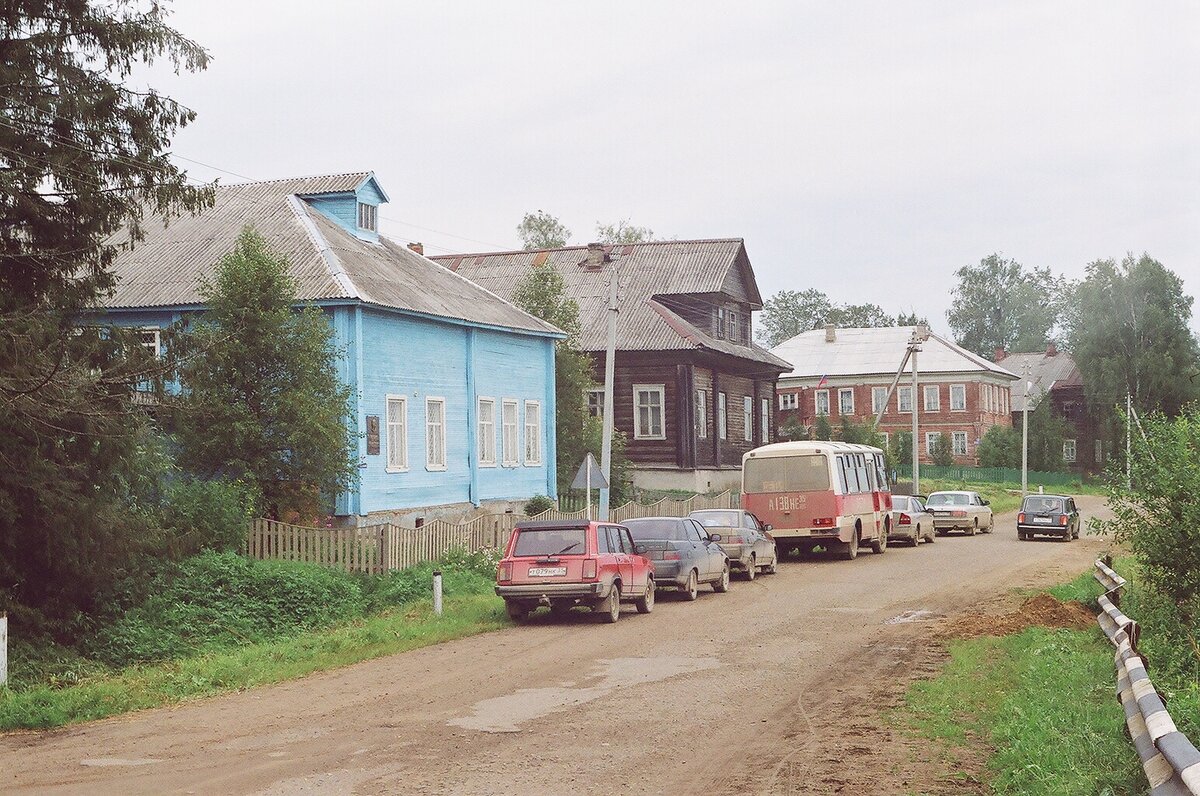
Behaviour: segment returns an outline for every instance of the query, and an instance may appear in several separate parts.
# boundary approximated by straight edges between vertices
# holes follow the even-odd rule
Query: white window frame
[[[966,384],[950,384],[950,411],[954,412],[965,411],[967,407]],[[961,405],[956,408],[955,403],[955,396],[956,390],[961,398]]]
[[[890,446],[890,432],[880,432],[883,439],[883,447],[886,451]]]
[[[927,412],[940,411],[940,385],[932,384],[927,384],[922,386],[922,401],[923,411]],[[931,389],[932,390],[934,401],[929,401]]]
[[[855,400],[854,389],[852,388],[838,388],[839,406],[839,417],[852,416],[855,414]],[[849,397],[849,410],[846,411],[843,399],[848,393]]]
[[[366,231],[377,232],[378,226],[378,209],[376,206],[362,202],[357,202],[357,227]]]
[[[387,394],[385,398],[385,413],[384,420],[387,450],[385,471],[392,474],[409,471],[408,454],[407,411],[407,396],[403,395]],[[391,407],[393,403],[398,403],[400,407],[399,413],[400,421],[392,422]],[[392,426],[397,427],[398,444],[393,444]]]
[[[764,397],[760,399],[760,420],[761,444],[767,444],[770,440],[770,410],[771,404],[769,398]]]
[[[604,389],[588,390],[587,397],[589,415],[602,419],[604,410]],[[593,403],[594,397],[599,399]]]
[[[1064,439],[1063,444],[1063,458],[1065,463],[1076,463],[1078,452],[1076,439]]]
[[[429,471],[445,471],[447,467],[447,410],[445,398],[440,396],[429,396],[425,399],[426,415],[426,437],[425,441],[426,461],[425,469]],[[436,461],[430,457],[430,449],[431,436],[435,427],[439,428],[440,438],[440,461]],[[436,405],[440,407],[440,423],[434,423],[431,414],[431,408]]]
[[[886,387],[872,387],[872,413],[876,415],[886,406],[886,401],[888,390]]]
[[[829,389],[814,390],[814,416],[824,416],[828,417],[830,415],[829,394]],[[824,404],[824,412],[821,408],[822,400]]]
[[[160,327],[152,326],[138,328],[141,336],[140,344],[143,348],[150,352],[155,360],[162,360],[162,354],[161,338],[162,332]],[[150,339],[145,338],[147,335],[151,335]]]
[[[724,392],[718,392],[717,411],[718,409],[717,427],[718,435],[721,440],[727,439],[728,434],[727,411],[727,394]]]
[[[501,464],[505,467],[515,467],[519,465],[519,404],[516,399],[506,398],[502,400],[501,413]],[[508,414],[510,407],[512,412],[512,423],[509,422]]]
[[[695,396],[696,433],[697,439],[707,439],[708,433],[708,420],[707,391],[704,389],[696,389]]]
[[[941,435],[941,432],[934,431],[932,432],[926,432],[925,437],[925,442],[926,454],[932,456],[932,446],[936,438]]]
[[[541,402],[536,400],[525,400],[524,405],[524,427],[525,431],[524,450],[524,466],[542,466],[542,411]],[[531,407],[536,415],[535,422],[531,422],[529,416]]]
[[[780,410],[794,410],[799,408],[798,393],[792,392],[788,393],[781,393],[779,396],[779,406]]]
[[[665,384],[634,384],[632,388],[634,415],[634,438],[641,440],[666,440],[665,417]],[[654,394],[658,395],[659,433],[654,434],[654,426],[652,418],[648,428],[643,429],[641,423],[641,410],[643,406],[639,398],[639,393]],[[646,403],[645,407],[652,410],[655,406],[651,403]]]
[[[753,442],[754,425],[753,412],[753,396],[743,396],[743,413],[744,435],[744,441],[749,442]]]
[[[493,397],[482,396],[477,399],[477,423],[478,449],[477,453],[480,467],[497,467],[496,426],[496,401]],[[491,418],[489,422],[484,419],[484,408],[486,404],[490,409]]]
[[[912,386],[901,386],[897,388],[897,409],[898,413],[912,413]],[[908,396],[909,407],[906,409],[904,408],[905,396]]]
[[[726,339],[736,343],[740,341],[738,325],[738,313],[733,310],[727,310],[726,317],[727,328]]]
[[[957,456],[964,456],[968,455],[968,445],[967,432],[963,431],[953,431],[951,441],[952,449],[952,453]],[[959,443],[961,439],[961,447]]]

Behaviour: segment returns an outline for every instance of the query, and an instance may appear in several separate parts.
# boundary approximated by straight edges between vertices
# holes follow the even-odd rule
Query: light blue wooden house
[[[339,376],[354,389],[353,412],[346,420],[359,439],[360,476],[356,487],[336,499],[336,512],[344,522],[411,521],[418,517],[451,517],[479,507],[506,510],[536,494],[556,495],[554,345],[562,332],[412,250],[378,235],[378,214],[388,197],[371,172],[221,186],[212,209],[146,230],[146,238],[116,259],[117,290],[106,302],[107,322],[144,329],[145,345],[159,350],[159,330],[203,308],[198,283],[231,248],[242,228],[248,223],[290,261],[301,299],[324,309],[343,350]]]

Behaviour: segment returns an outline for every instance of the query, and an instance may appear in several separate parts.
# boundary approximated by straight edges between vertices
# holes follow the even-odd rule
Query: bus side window
[[[845,457],[842,455],[835,456],[838,467],[838,472],[841,489],[842,494],[849,494],[850,491],[847,476],[847,471]]]
[[[867,491],[872,492],[877,491],[878,485],[876,479],[876,475],[873,464],[873,460],[869,455],[861,454],[860,456],[863,466],[863,472],[865,476],[865,483],[867,487]]]

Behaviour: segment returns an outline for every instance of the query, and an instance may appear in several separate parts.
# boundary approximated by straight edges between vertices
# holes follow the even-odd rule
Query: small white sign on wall
[[[7,680],[7,639],[8,635],[7,618],[6,614],[0,614],[0,686],[5,685]]]

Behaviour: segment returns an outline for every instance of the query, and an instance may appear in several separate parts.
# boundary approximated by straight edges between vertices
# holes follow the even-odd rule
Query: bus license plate
[[[533,567],[528,570],[529,577],[554,577],[566,575],[566,567]]]

